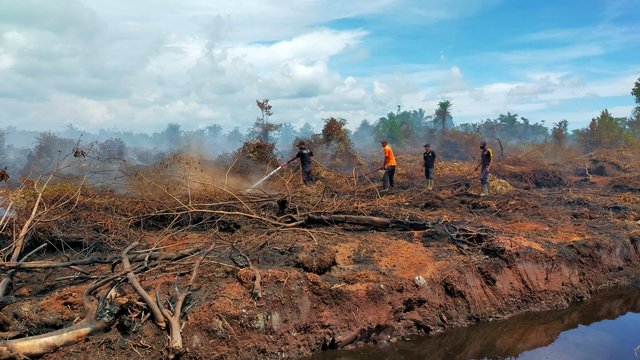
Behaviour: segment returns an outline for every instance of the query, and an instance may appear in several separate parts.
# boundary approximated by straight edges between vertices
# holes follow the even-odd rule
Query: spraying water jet
[[[246,191],[249,192],[253,191],[252,190],[258,186],[267,179],[273,175],[278,171],[287,165],[289,163],[284,163],[278,167],[265,176],[250,188]]]

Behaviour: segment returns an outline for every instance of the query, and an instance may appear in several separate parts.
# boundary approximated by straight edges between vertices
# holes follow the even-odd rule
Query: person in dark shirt
[[[314,156],[312,149],[307,149],[304,141],[299,141],[299,150],[295,156],[286,163],[288,164],[296,159],[300,159],[301,168],[302,172],[302,177],[303,183],[307,186],[309,186],[311,181],[311,174],[312,168],[311,161],[311,157]]]
[[[480,149],[482,150],[480,163],[475,169],[476,172],[481,166],[481,176],[482,192],[479,196],[485,196],[489,195],[488,176],[490,172],[493,161],[493,155],[491,150],[487,146],[486,141],[480,141]]]
[[[437,167],[437,160],[436,153],[431,150],[429,142],[424,145],[425,151],[423,155],[423,162],[422,169],[424,170],[427,184],[427,189],[429,190],[433,189],[434,175],[435,168]]]

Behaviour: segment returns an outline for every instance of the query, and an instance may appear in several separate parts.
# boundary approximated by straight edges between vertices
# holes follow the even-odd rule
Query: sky
[[[298,0],[294,1],[256,0],[0,0],[0,127],[13,126],[27,130],[61,130],[68,122],[85,131],[104,129],[152,133],[163,130],[168,123],[179,123],[184,131],[220,124],[226,131],[238,126],[244,132],[260,114],[255,100],[269,98],[273,108],[272,122],[289,122],[298,127],[308,122],[320,129],[324,118],[344,117],[352,130],[364,119],[374,121],[400,106],[408,110],[421,108],[432,115],[439,101],[451,100],[453,121],[458,124],[496,117],[508,111],[549,126],[565,118],[573,129],[584,126],[605,107],[618,117],[629,116],[635,104],[630,92],[640,73],[640,0],[559,0],[555,1],[491,0]]]

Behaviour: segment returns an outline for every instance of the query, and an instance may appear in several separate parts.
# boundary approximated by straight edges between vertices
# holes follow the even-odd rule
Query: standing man
[[[286,163],[288,164],[298,158],[300,159],[301,168],[302,172],[302,178],[303,182],[306,186],[310,186],[312,168],[311,161],[311,157],[314,156],[313,151],[305,147],[305,141],[300,141],[298,146],[299,150],[295,156]]]
[[[394,178],[396,166],[396,161],[392,149],[388,146],[386,138],[380,141],[382,146],[384,154],[384,161],[381,169],[385,171],[383,178],[383,191],[388,191],[388,186],[395,190]]]
[[[436,153],[430,149],[430,144],[426,143],[424,146],[423,162],[422,169],[424,170],[427,184],[427,190],[433,190],[434,174],[435,169],[437,166],[437,162]]]
[[[480,166],[481,168],[481,176],[482,192],[479,196],[485,196],[489,195],[488,177],[490,172],[493,159],[492,151],[485,146],[487,146],[486,141],[480,141],[481,156],[481,160],[479,165],[475,169],[476,172]]]

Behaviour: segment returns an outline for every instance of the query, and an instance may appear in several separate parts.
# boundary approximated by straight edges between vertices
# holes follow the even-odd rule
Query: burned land
[[[17,185],[2,185],[0,223],[3,259],[0,307],[0,358],[87,359],[113,358],[252,359],[298,358],[315,352],[357,346],[365,342],[395,341],[414,334],[429,334],[475,322],[490,322],[526,311],[565,307],[571,301],[587,298],[599,289],[621,285],[637,285],[640,278],[640,166],[635,150],[618,149],[595,152],[560,162],[537,161],[535,154],[496,158],[488,197],[479,197],[480,187],[472,162],[441,162],[433,191],[427,190],[417,161],[419,154],[399,154],[396,191],[381,195],[376,164],[363,161],[349,172],[331,171],[315,162],[316,182],[310,187],[300,187],[300,173],[294,166],[279,172],[255,192],[244,191],[251,182],[241,183],[234,174],[231,162],[226,170],[199,157],[178,156],[155,166],[119,167],[117,185],[88,181],[102,170],[86,169],[87,176],[68,176],[54,171],[52,176],[26,179]],[[84,158],[80,157],[74,166],[81,169]]]

